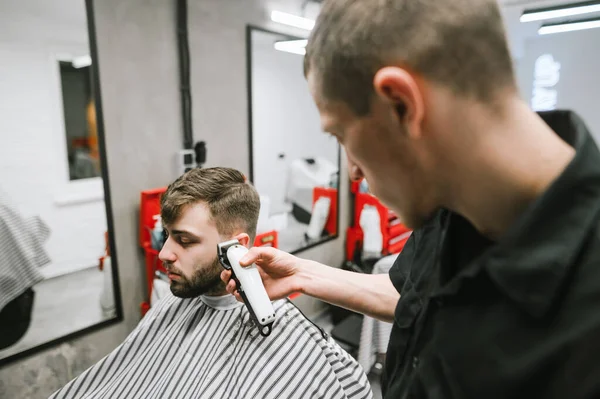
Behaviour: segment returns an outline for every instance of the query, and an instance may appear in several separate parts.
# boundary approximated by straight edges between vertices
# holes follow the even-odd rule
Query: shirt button
[[[412,368],[415,369],[418,367],[419,363],[419,358],[416,356],[414,356],[412,360]]]

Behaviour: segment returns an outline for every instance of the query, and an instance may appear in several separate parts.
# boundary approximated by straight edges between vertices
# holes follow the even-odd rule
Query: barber
[[[351,179],[366,178],[373,193],[415,231],[388,275],[361,275],[321,265],[271,248],[252,248],[242,263],[257,263],[270,297],[277,300],[296,291],[386,321],[394,321],[385,364],[383,387],[385,398],[600,398],[600,251],[598,226],[600,207],[600,153],[582,121],[572,112],[560,111],[535,114],[519,96],[498,4],[493,0],[326,0],[306,48],[305,73],[325,131],[335,136],[346,151]],[[221,273],[230,293],[238,294],[228,271]]]

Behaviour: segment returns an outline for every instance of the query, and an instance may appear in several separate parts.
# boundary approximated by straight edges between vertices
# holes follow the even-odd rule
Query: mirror
[[[108,250],[112,241],[108,186],[97,78],[91,55],[85,4],[84,0],[65,0],[50,2],[39,0],[22,0],[3,4],[0,20],[0,127],[3,136],[0,151],[0,249],[3,255],[0,259],[0,363],[5,363],[61,341],[120,320],[122,315],[117,279],[115,254]]]
[[[338,223],[340,148],[335,138],[322,132],[318,111],[311,97],[303,71],[303,46],[306,40],[250,26],[247,29],[247,52],[250,152],[250,178],[261,196],[261,214],[259,220],[258,233],[276,232],[277,236],[277,247],[288,252],[296,253],[337,237]]]

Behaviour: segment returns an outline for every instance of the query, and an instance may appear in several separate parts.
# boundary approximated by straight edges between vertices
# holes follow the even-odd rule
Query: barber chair
[[[359,362],[367,374],[372,371],[379,372],[382,368],[382,364],[387,348],[391,332],[392,324],[376,320],[368,316],[361,315],[345,310],[339,310],[332,308],[332,317],[335,326],[331,333],[332,337]],[[376,260],[372,259],[363,260],[360,266],[353,263],[348,263],[343,266],[344,269],[366,273],[379,274],[388,273],[398,254],[394,254]],[[335,322],[334,314],[344,315],[341,321]]]
[[[5,349],[15,344],[25,335],[29,328],[31,322],[33,305],[35,293],[30,287],[22,294],[4,306],[0,312],[0,350]]]
[[[364,316],[355,312],[332,305],[330,305],[330,313],[334,327],[331,332],[331,336],[350,354],[354,357],[358,359],[358,350],[360,345],[361,335],[361,330]],[[358,262],[353,262],[347,261],[342,265],[342,269],[359,273],[370,274],[379,258],[370,258],[366,259],[358,259]]]

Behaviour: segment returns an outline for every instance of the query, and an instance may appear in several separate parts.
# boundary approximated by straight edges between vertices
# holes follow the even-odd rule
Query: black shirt
[[[401,296],[396,309],[382,384],[386,398],[473,398],[482,399],[505,398],[600,398],[600,152],[581,120],[570,111],[540,113],[549,126],[577,150],[575,157],[562,174],[520,217],[498,243],[493,243],[480,235],[468,221],[456,214],[441,209],[427,225],[415,232],[390,271],[390,278]]]

